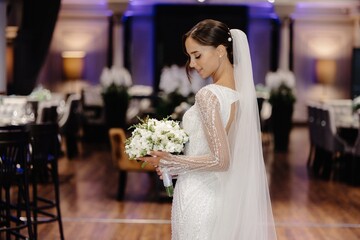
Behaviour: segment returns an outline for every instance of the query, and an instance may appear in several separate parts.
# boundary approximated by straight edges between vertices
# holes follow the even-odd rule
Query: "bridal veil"
[[[229,240],[272,240],[277,238],[275,229],[268,187],[267,176],[263,157],[258,107],[253,79],[251,59],[248,42],[245,33],[237,29],[230,30],[233,42],[234,74],[236,85],[236,91],[240,94],[240,99],[237,103],[237,108],[236,117],[229,132],[229,142],[231,150],[231,163],[228,171],[218,173],[221,184],[217,208],[219,218],[217,222],[212,235],[214,240],[224,239]]]

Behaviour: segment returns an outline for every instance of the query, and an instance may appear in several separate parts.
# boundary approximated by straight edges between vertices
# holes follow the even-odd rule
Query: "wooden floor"
[[[117,171],[111,166],[110,149],[107,144],[83,144],[80,157],[70,160],[64,158],[60,159],[62,217],[66,239],[73,240],[110,240],[114,239],[135,240],[165,240],[170,239],[170,223],[171,205],[170,201],[153,202],[153,189],[150,178],[147,174],[135,173],[129,175],[129,183],[126,193],[125,201],[116,201]],[[307,171],[306,163],[309,147],[307,127],[297,127],[292,130],[290,148],[288,153],[273,153],[271,143],[264,146],[264,156],[269,174],[270,188],[274,216],[279,240],[360,240],[360,187],[352,187],[342,183],[333,181],[326,181],[310,177]],[[58,229],[55,223],[41,225],[40,230],[40,239],[59,239]],[[45,193],[49,192],[48,186],[43,186],[40,192]]]

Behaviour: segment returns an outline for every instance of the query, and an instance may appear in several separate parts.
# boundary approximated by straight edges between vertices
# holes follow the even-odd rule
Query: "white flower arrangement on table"
[[[135,160],[139,157],[147,156],[152,151],[163,151],[175,154],[179,154],[183,151],[185,144],[189,139],[188,135],[180,126],[180,122],[166,118],[159,120],[147,117],[144,120],[140,119],[140,123],[136,124],[128,129],[134,129],[132,132],[131,137],[126,140],[125,145],[125,152],[129,157],[130,160]],[[163,172],[163,177],[164,185],[169,196],[173,195],[173,189],[171,176],[166,173],[166,169]],[[143,162],[142,167],[147,163]]]
[[[160,90],[159,97],[159,102],[157,106],[157,113],[160,118],[168,116],[174,113],[176,107],[180,105],[185,102],[191,105],[194,103],[194,96],[197,92],[200,89],[211,82],[211,79],[204,80],[194,71],[191,72],[191,83],[187,76],[185,67],[181,67],[175,64],[170,66],[165,66],[162,70],[160,78],[159,89]],[[173,116],[176,116],[176,119],[180,119],[182,115],[178,113]]]
[[[100,78],[100,83],[102,87],[102,91],[101,93],[105,108],[104,107],[105,117],[106,123],[108,127],[120,127],[124,128],[127,123],[126,115],[130,101],[130,96],[128,92],[129,87],[132,85],[132,81],[130,73],[126,69],[122,67],[118,67],[114,65],[111,68],[105,67],[102,72]]]
[[[295,90],[295,79],[294,74],[290,71],[279,70],[276,72],[269,72],[266,76],[266,85],[269,89],[270,92],[269,101],[273,106],[273,104],[282,103],[292,104],[296,101]]]
[[[120,92],[127,91],[127,90],[132,84],[132,79],[130,74],[127,69],[121,67],[113,66],[111,68],[105,67],[102,71],[101,75],[100,76],[100,84],[102,85],[103,89],[103,94]]]
[[[165,93],[168,94],[176,92],[184,97],[187,97],[192,94],[196,94],[199,89],[208,84],[212,82],[210,78],[205,80],[203,79],[194,71],[191,72],[191,84],[189,81],[187,76],[185,67],[181,67],[177,65],[171,65],[170,67],[166,66],[162,69],[162,72],[160,78],[159,89]]]
[[[28,95],[29,100],[42,101],[46,101],[51,99],[52,97],[51,91],[47,89],[40,85],[34,89],[30,94],[29,97]]]
[[[191,86],[187,79],[185,68],[177,66],[178,65],[173,65],[169,67],[167,66],[162,69],[162,72],[160,78],[159,89],[165,93],[166,94],[170,94],[174,92],[178,93],[179,94],[184,97],[187,97],[191,92]]]

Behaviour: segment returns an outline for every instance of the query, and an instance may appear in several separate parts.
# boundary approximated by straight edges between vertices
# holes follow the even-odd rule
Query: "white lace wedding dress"
[[[195,103],[184,115],[182,123],[184,129],[189,135],[189,142],[186,144],[184,156],[172,156],[172,159],[161,159],[161,166],[166,168],[169,173],[178,176],[174,193],[172,212],[172,240],[190,240],[197,239],[202,240],[211,239],[212,231],[215,227],[217,214],[216,208],[219,191],[219,182],[217,174],[222,171],[226,171],[229,165],[230,157],[229,146],[225,129],[230,117],[231,104],[239,99],[238,93],[229,88],[214,84],[210,84],[200,90],[197,94]]]
[[[165,168],[168,173],[178,176],[173,199],[172,218],[172,240],[207,240],[277,240],[276,231],[273,216],[261,141],[261,133],[255,88],[253,80],[251,58],[246,34],[239,29],[230,29],[233,41],[234,73],[236,91],[229,88],[214,84],[207,85],[197,92],[195,104],[184,115],[182,125],[191,138],[186,146],[184,155],[169,155],[160,160],[160,167]],[[233,116],[231,110],[235,105],[235,111]],[[232,124],[228,124],[231,118]]]

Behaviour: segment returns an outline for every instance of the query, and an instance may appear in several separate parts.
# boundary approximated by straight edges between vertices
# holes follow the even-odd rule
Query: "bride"
[[[189,141],[185,147],[184,155],[173,155],[169,153],[156,151],[152,152],[150,157],[145,157],[138,159],[148,162],[157,167],[159,174],[165,171],[177,177],[172,206],[172,240],[217,239],[261,240],[276,239],[276,235],[263,157],[257,105],[252,73],[252,68],[248,43],[246,35],[242,31],[235,29],[230,30],[223,22],[207,19],[200,22],[184,35],[184,47],[188,56],[187,69],[188,77],[191,69],[195,69],[203,79],[211,77],[214,82],[200,89],[196,95],[196,102],[183,116],[182,126],[189,135]]]

